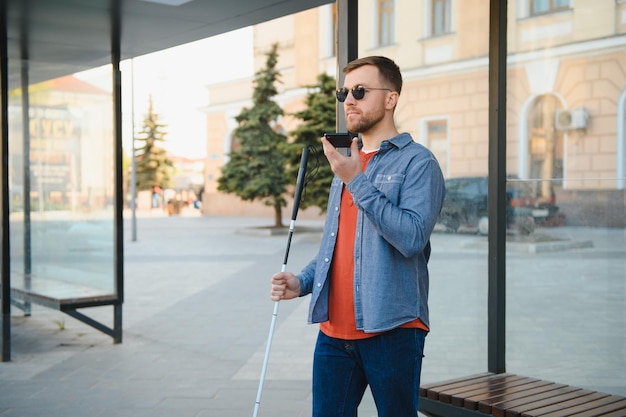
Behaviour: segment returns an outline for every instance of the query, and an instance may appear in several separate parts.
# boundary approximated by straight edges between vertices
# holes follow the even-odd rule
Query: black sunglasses
[[[351,92],[355,100],[360,100],[364,98],[366,92],[372,90],[379,90],[394,91],[388,88],[368,88],[361,86],[356,86],[350,89],[344,87],[336,90],[336,95],[338,102],[344,102],[347,98],[349,92]]]

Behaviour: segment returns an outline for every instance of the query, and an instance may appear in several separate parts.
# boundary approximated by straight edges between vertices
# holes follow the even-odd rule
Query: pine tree
[[[148,112],[144,118],[144,123],[141,131],[134,140],[139,143],[136,147],[136,179],[137,191],[152,190],[154,186],[163,189],[170,187],[173,168],[173,163],[168,157],[165,149],[160,147],[159,144],[165,141],[166,132],[164,130],[166,125],[159,123],[159,116],[154,113],[152,97],[150,97]]]
[[[259,200],[274,208],[274,227],[282,227],[282,207],[286,206],[285,193],[288,182],[285,172],[286,159],[284,152],[286,136],[274,130],[272,125],[284,112],[272,99],[278,93],[275,83],[280,81],[280,73],[275,69],[278,58],[277,49],[278,45],[274,44],[267,55],[266,66],[255,74],[253,104],[251,108],[244,108],[236,118],[239,126],[232,132],[240,147],[231,152],[229,160],[222,170],[222,174],[218,181],[218,190],[235,194],[245,201]]]
[[[300,163],[302,149],[308,146],[311,150],[307,170],[309,174],[307,185],[300,204],[300,208],[315,207],[320,208],[320,213],[325,213],[327,206],[329,189],[333,176],[329,163],[323,154],[320,139],[324,132],[334,132],[336,124],[336,101],[335,97],[336,83],[335,78],[323,73],[318,76],[316,85],[308,86],[309,90],[306,99],[306,109],[293,115],[304,122],[290,133],[294,142],[287,144],[288,166],[286,175],[296,181]]]

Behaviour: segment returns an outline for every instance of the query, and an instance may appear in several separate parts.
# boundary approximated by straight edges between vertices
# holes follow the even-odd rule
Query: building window
[[[537,99],[531,112],[529,121],[530,127],[529,147],[528,151],[530,156],[530,178],[541,180],[539,183],[541,187],[537,192],[538,197],[551,198],[553,184],[561,186],[564,173],[564,135],[555,128],[555,114],[560,105],[557,99],[552,95],[544,95]]]
[[[395,29],[395,21],[394,16],[395,4],[395,0],[377,0],[378,18],[378,38],[377,40],[378,46],[385,46],[393,44],[395,41],[394,33]]]
[[[426,132],[428,147],[434,154],[438,161],[441,169],[446,177],[448,174],[448,157],[449,151],[448,146],[448,123],[447,119],[434,119],[426,122]]]
[[[530,0],[530,15],[536,15],[545,14],[569,9],[570,5],[570,0]]]
[[[431,36],[443,35],[444,34],[451,33],[451,0],[431,0]]]

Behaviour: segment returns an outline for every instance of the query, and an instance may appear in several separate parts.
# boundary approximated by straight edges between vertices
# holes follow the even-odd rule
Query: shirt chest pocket
[[[388,174],[382,173],[375,176],[374,183],[375,187],[385,195],[392,203],[397,205],[399,201],[400,190],[405,178],[405,175],[401,173],[394,173]]]

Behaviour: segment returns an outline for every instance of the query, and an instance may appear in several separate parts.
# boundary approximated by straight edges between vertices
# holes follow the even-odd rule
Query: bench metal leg
[[[113,337],[115,345],[116,344],[122,343],[122,304],[117,302],[114,306],[114,327],[113,329],[114,333]]]
[[[105,325],[80,312],[74,307],[65,307],[60,309],[65,313],[86,324],[112,337],[115,344],[122,342],[122,306],[120,302],[113,304],[114,309],[113,326],[112,328]]]
[[[0,325],[1,327],[0,331],[1,345],[0,362],[7,362],[11,360],[11,324],[10,320],[11,320],[10,314],[0,313],[1,317]]]

